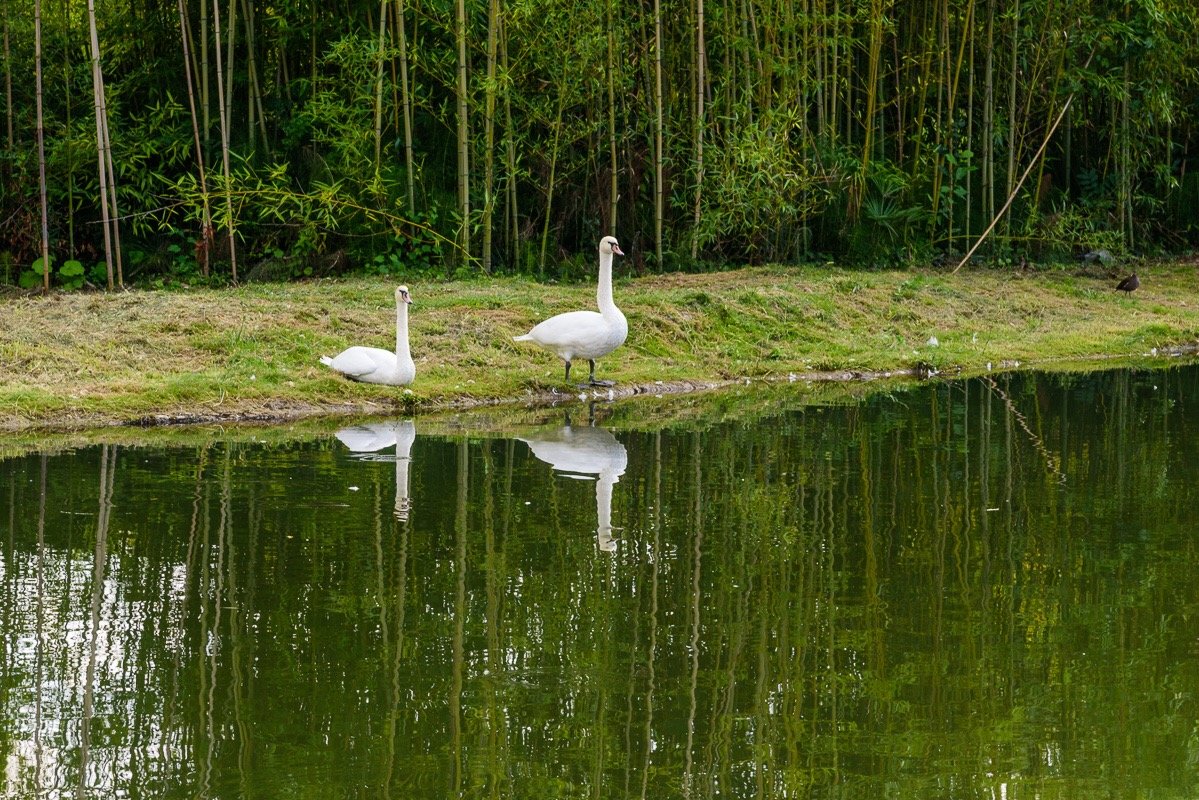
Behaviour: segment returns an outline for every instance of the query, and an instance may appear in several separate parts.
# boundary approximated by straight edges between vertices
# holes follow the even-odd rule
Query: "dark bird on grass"
[[[1116,287],[1116,291],[1124,291],[1127,295],[1139,287],[1140,283],[1139,278],[1135,272],[1120,281]]]

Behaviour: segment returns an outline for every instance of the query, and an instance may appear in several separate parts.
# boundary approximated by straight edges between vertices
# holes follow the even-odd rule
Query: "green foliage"
[[[466,4],[466,175],[460,176],[457,136],[458,62],[453,4],[405,5],[403,50],[394,28],[379,42],[377,3],[251,5],[252,17],[239,16],[224,83],[231,176],[223,177],[215,52],[200,53],[198,7],[191,6],[192,64],[210,71],[193,82],[194,122],[173,6],[150,12],[126,0],[97,8],[123,246],[147,255],[128,270],[130,281],[191,282],[202,276],[194,253],[208,253],[215,281],[227,280],[231,230],[244,268],[287,278],[360,271],[381,274],[473,274],[489,217],[495,272],[540,274],[543,231],[548,276],[572,281],[604,232],[622,237],[640,269],[711,270],[727,263],[812,260],[826,255],[869,267],[927,263],[947,256],[981,233],[1037,152],[1067,98],[1073,105],[983,252],[990,261],[1032,253],[1041,259],[1067,258],[1090,247],[1130,253],[1199,247],[1195,143],[1199,138],[1199,8],[1187,3],[1023,0],[1020,13],[1002,4],[967,12],[967,4],[767,4],[745,14],[709,4],[705,22],[707,57],[703,119],[696,116],[696,7],[665,8],[660,42],[650,8],[624,0],[583,5],[547,0],[502,4],[494,22],[485,3]],[[81,5],[73,1],[44,11],[46,169],[51,251],[89,265],[104,259],[90,58],[81,46]],[[30,264],[41,250],[34,94],[26,87],[12,98],[13,145],[0,136],[0,237],[14,264]],[[27,14],[9,14],[12,76],[33,74],[33,28]],[[203,158],[215,238],[199,250],[205,205],[198,173]],[[665,195],[661,265],[654,237],[658,169]],[[616,150],[616,218],[609,219],[610,148]],[[496,22],[497,62],[488,68],[488,33]],[[470,258],[454,249],[465,227],[472,235]],[[666,79],[659,109],[654,76],[658,57]],[[469,183],[469,214],[459,199],[459,178]],[[409,172],[404,139],[411,134],[414,159]]]
[[[1040,247],[1039,255],[1051,259],[1071,259],[1091,251],[1105,250],[1116,256],[1125,254],[1124,239],[1118,230],[1112,230],[1106,223],[1106,213],[1102,210],[1091,209],[1084,206],[1062,204],[1048,215],[1031,214],[1026,221],[1028,239]]]
[[[710,177],[706,179],[705,208],[694,234],[701,247],[729,256],[736,254],[751,261],[796,260],[808,252],[808,235],[805,222],[832,198],[825,179],[813,172],[798,143],[802,120],[794,111],[781,109],[755,121],[746,120],[744,125],[734,125],[735,135],[713,154]]]
[[[85,268],[80,261],[73,259],[68,259],[55,270],[54,265],[54,258],[52,254],[49,259],[49,267],[52,279],[52,284],[67,290],[75,290],[83,287],[86,281]],[[22,272],[19,278],[19,284],[22,288],[29,289],[38,288],[44,285],[44,278],[46,271],[46,265],[41,258],[37,258],[29,269]]]

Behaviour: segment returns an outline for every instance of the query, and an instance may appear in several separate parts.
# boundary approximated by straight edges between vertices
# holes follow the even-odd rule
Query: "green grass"
[[[593,285],[545,285],[522,279],[412,284],[411,341],[419,375],[409,390],[349,383],[318,363],[318,358],[357,343],[390,348],[394,342],[393,283],[372,279],[296,284],[260,284],[233,289],[12,296],[0,300],[0,429],[102,426],[161,415],[189,418],[274,414],[284,417],[323,412],[428,411],[480,402],[530,402],[563,388],[561,362],[533,345],[511,341],[548,314],[595,306]],[[1043,365],[1095,357],[1139,357],[1151,349],[1193,345],[1199,337],[1199,293],[1192,264],[1139,265],[1143,286],[1129,298],[1113,291],[1115,279],[1084,274],[983,271],[958,273],[860,272],[814,267],[764,267],[725,272],[618,280],[614,295],[631,322],[626,345],[600,362],[597,371],[625,388],[756,379],[820,378],[816,371],[895,371],[923,365],[969,372],[1016,361]]]

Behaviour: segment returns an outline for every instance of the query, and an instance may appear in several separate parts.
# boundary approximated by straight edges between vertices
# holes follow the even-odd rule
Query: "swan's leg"
[[[593,359],[589,359],[590,370],[589,379],[589,384],[593,386],[613,386],[615,382],[606,380],[598,381],[595,378],[595,362]]]
[[[571,361],[568,359],[564,359],[565,363],[565,382],[569,383],[569,376],[571,368]]]

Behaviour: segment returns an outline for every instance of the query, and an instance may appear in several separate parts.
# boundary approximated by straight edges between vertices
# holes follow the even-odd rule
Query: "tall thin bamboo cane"
[[[5,72],[6,112],[7,142],[8,147],[11,151],[15,146],[14,108],[10,41],[9,3],[5,1],[3,21],[3,52]]]
[[[519,204],[515,125],[511,99],[512,92],[506,90],[503,95],[504,109],[505,168],[507,173],[508,211],[506,217],[510,224],[508,236],[509,252],[509,264],[520,265],[521,245],[519,223]],[[500,65],[505,75],[510,74],[507,32],[507,27],[501,15],[499,34],[499,49]]]
[[[615,85],[616,62],[615,51],[615,15],[614,10],[615,0],[610,0],[607,4],[607,78],[609,166],[609,189],[608,232],[617,236],[618,224],[618,172]]]
[[[213,240],[213,228],[203,149],[200,134],[192,75],[193,61],[190,50],[191,34],[189,18],[187,14],[186,0],[177,0],[181,29],[183,47],[184,67],[196,155],[202,202],[202,221],[201,238],[196,248],[200,263],[202,275],[206,277],[210,274],[210,257]]]
[[[259,77],[258,58],[256,45],[254,4],[249,0],[241,0],[245,31],[247,55],[247,87],[249,112],[248,117],[248,139],[252,148],[256,132],[255,126],[264,151],[269,153],[270,148],[266,128],[266,122],[262,99],[263,94]]]
[[[492,270],[493,225],[494,209],[495,137],[496,77],[500,5],[498,0],[489,1],[484,121],[485,129],[484,157],[485,161],[484,178],[483,238],[482,247],[482,266],[484,274],[490,274]]]
[[[470,237],[471,217],[470,193],[469,144],[469,133],[467,69],[467,20],[464,0],[456,0],[455,7],[456,11],[455,34],[457,46],[457,81],[456,85],[457,107],[458,181],[459,206],[461,217],[461,256],[464,267],[471,255]]]
[[[996,0],[987,0],[986,44],[985,51],[982,134],[982,212],[984,220],[995,217],[994,136],[994,22]]]
[[[706,81],[705,64],[706,58],[704,0],[695,0],[696,6],[696,74],[695,97],[695,155],[696,179],[693,214],[693,234],[691,238],[691,257],[694,262],[698,255],[698,230],[701,222],[702,194],[704,175],[704,154],[703,150],[705,127],[705,103]]]
[[[396,13],[400,67],[400,94],[402,106],[406,175],[406,186],[407,208],[409,217],[415,216],[415,163],[413,142],[411,100],[409,82],[408,53],[404,7],[404,0],[396,0]]]
[[[43,93],[42,48],[42,11],[41,0],[34,0],[35,35],[36,124],[37,145],[38,151],[39,188],[41,235],[41,254],[43,270],[43,290],[48,292],[50,287],[50,277],[51,267],[49,255],[48,208],[45,163]]]
[[[664,112],[663,103],[662,52],[664,39],[661,9],[661,0],[654,0],[654,155],[654,235],[656,262],[658,271],[663,270],[663,228],[665,201],[664,172],[663,164],[664,160]]]
[[[109,214],[108,197],[108,172],[106,168],[104,148],[105,140],[103,120],[105,111],[104,93],[100,73],[99,45],[94,0],[88,0],[87,8],[90,38],[98,165],[103,235],[105,248],[107,287],[110,291],[114,288],[114,264],[112,248],[112,225]]]
[[[235,70],[235,48],[237,21],[237,0],[229,0],[229,5],[227,35],[227,47],[223,66],[224,76],[223,98],[222,103],[224,114],[224,120],[222,129],[223,145],[226,149],[230,147],[231,141],[233,119],[232,115],[233,101],[233,78]],[[218,43],[217,49],[219,52],[219,32],[217,38]]]
[[[107,104],[105,99],[102,111],[102,120],[104,167],[108,175],[109,200],[111,211],[112,237],[116,274],[116,282],[118,287],[123,287],[123,264],[120,231],[120,217],[116,192],[116,180]],[[106,98],[105,81],[101,65],[98,73],[101,95]]]
[[[227,110],[224,85],[223,64],[219,45],[220,39],[220,17],[218,0],[213,0],[213,19],[215,39],[218,44],[216,48],[216,80],[218,91],[219,122],[222,146],[222,175],[224,186],[226,213],[226,222],[231,264],[231,279],[236,284],[238,280],[232,194]]]
[[[384,67],[386,51],[387,17],[387,10],[388,0],[380,0],[380,13],[376,60],[375,112],[374,127],[374,163],[376,176],[380,174],[383,118],[383,101]]]
[[[209,17],[206,2],[200,0],[199,5],[200,27],[200,69],[199,73],[200,83],[200,105],[202,112],[202,127],[204,147],[206,156],[210,155],[211,137],[211,120],[210,109],[211,105],[209,53]]]

